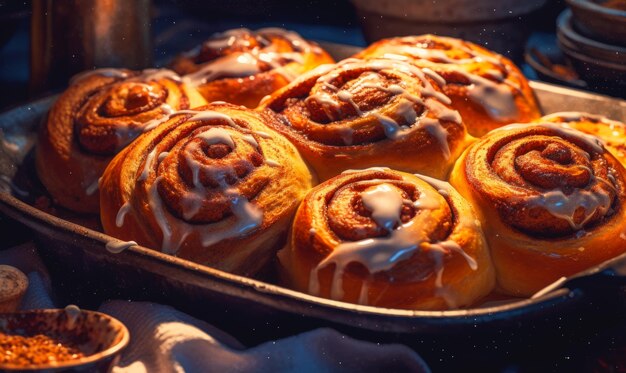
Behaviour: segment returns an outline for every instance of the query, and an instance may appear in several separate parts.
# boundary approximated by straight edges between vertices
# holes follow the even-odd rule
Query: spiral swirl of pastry
[[[623,205],[626,200],[624,167],[604,148],[599,138],[553,123],[545,122],[529,124],[513,124],[493,131],[469,148],[458,161],[451,175],[451,183],[474,205],[481,215],[496,267],[501,288],[506,292],[522,295],[530,295],[562,276],[570,275],[615,256],[626,250],[616,237],[626,230],[625,210]]]
[[[280,115],[282,120],[276,128],[293,142],[322,179],[328,179],[349,168],[364,168],[379,165],[383,165],[410,172],[419,172],[436,177],[444,177],[453,162],[471,140],[467,134],[458,112],[449,107],[450,100],[440,91],[441,77],[429,69],[423,70],[402,61],[386,59],[374,59],[366,61],[349,59],[334,65],[322,66],[301,77],[286,87],[276,92],[262,102],[259,108],[270,110]]]
[[[429,35],[390,38],[379,41],[354,56],[362,59],[379,58],[395,58],[408,61],[422,68],[428,68],[439,74],[447,82],[442,88],[452,101],[452,107],[459,111],[471,135],[479,137],[494,128],[513,122],[527,122],[538,118],[540,114],[537,102],[527,81],[519,69],[509,59],[475,44],[459,39]]]
[[[141,136],[111,162],[103,177],[101,189],[101,219],[106,232],[122,240],[133,240],[148,247],[232,272],[253,274],[271,259],[275,245],[286,232],[288,223],[300,200],[312,184],[311,176],[297,152],[287,140],[265,127],[265,122],[277,120],[271,116],[228,104],[214,104],[204,107],[172,113],[156,129]]]
[[[319,185],[308,194],[296,214],[288,247],[278,255],[293,286],[314,295],[361,304],[397,308],[422,309],[444,309],[466,306],[490,292],[494,283],[494,274],[483,235],[470,206],[445,182],[423,176],[379,168],[357,171],[348,171]]]
[[[185,81],[198,89],[208,101],[224,101],[236,104],[241,104],[251,108],[256,107],[261,98],[284,86],[301,74],[321,64],[334,62],[332,58],[316,44],[305,40],[297,33],[278,28],[265,28],[254,31],[243,28],[239,28],[216,34],[194,49],[175,58],[171,65],[172,69],[184,76]]]
[[[70,86],[54,104],[40,133],[37,155],[37,169],[42,182],[60,205],[80,212],[98,212],[97,182],[111,158],[143,132],[151,128],[151,123],[174,111],[206,103],[199,94],[182,83],[181,79],[174,71],[153,69],[140,72],[115,69],[101,69],[83,73],[73,78]]]

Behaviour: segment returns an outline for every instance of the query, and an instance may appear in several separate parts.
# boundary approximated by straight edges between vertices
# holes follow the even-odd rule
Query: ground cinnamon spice
[[[11,335],[0,332],[0,364],[7,364],[23,366],[37,364],[48,364],[58,362],[63,362],[80,358],[84,356],[77,348],[61,341],[42,334],[31,336]]]

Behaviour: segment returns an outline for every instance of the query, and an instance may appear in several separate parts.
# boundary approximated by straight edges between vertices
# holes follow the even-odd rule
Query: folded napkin
[[[98,310],[122,321],[130,331],[131,340],[114,372],[206,372],[210,371],[229,372],[328,372],[351,371],[367,372],[392,371],[430,372],[429,368],[417,354],[406,346],[395,344],[378,344],[356,340],[331,329],[323,328],[274,341],[270,341],[255,347],[247,348],[234,338],[215,327],[176,310],[168,306],[145,302],[116,301],[105,302]],[[0,264],[13,265],[28,274],[29,288],[22,302],[22,309],[54,308],[48,273],[32,245],[23,245],[0,252]]]

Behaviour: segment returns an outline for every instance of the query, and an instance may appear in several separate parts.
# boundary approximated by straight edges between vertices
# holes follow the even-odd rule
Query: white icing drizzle
[[[401,195],[396,191],[394,191],[395,187],[393,185],[382,183],[369,190],[364,191],[361,195],[362,200],[365,207],[372,212],[372,219],[376,222],[378,226],[382,227],[388,231],[391,231],[397,223],[400,223],[400,213],[404,201]]]
[[[260,131],[253,131],[253,133],[262,138],[267,139],[272,137],[271,135],[266,132]]]
[[[397,188],[383,180],[370,180],[353,183],[357,185],[371,185],[372,181],[381,181],[381,183],[364,190],[361,194],[364,207],[372,212],[372,218],[376,224],[389,232],[387,236],[366,239],[358,241],[339,243],[333,251],[312,270],[309,277],[309,292],[314,295],[318,295],[320,291],[318,272],[330,264],[335,265],[331,286],[331,298],[338,300],[344,298],[343,277],[345,269],[349,264],[355,262],[360,263],[366,267],[370,275],[391,269],[395,264],[412,256],[416,251],[427,249],[435,261],[436,271],[436,294],[444,299],[450,308],[456,306],[453,294],[449,294],[442,281],[444,256],[453,251],[463,256],[472,270],[476,270],[478,266],[474,258],[466,254],[460,246],[452,240],[430,243],[427,237],[420,235],[421,230],[415,228],[430,218],[429,214],[423,214],[422,221],[412,220],[403,224],[400,218],[403,205],[407,202]],[[440,209],[440,198],[435,191],[429,188],[422,188],[418,200],[413,203],[418,209]],[[416,175],[437,189],[450,191],[451,187],[448,183],[420,175]],[[358,303],[368,304],[368,280],[364,280],[359,296]],[[465,217],[458,224],[470,224]],[[350,170],[346,173],[356,172]]]
[[[358,241],[341,243],[323,260],[313,270],[310,277],[309,292],[315,295],[319,293],[319,286],[318,271],[326,266],[334,263],[335,267],[331,287],[331,299],[339,299],[343,298],[343,274],[349,263],[356,262],[363,264],[371,274],[391,269],[396,263],[410,257],[419,247],[425,238],[417,237],[411,226],[416,222],[412,220],[404,224],[399,220],[403,201],[402,194],[394,187],[380,189],[375,187],[370,190],[370,208],[377,208],[381,206],[386,206],[382,212],[372,210],[372,216],[379,215],[382,227],[400,225],[395,229],[391,229],[387,236],[366,239]],[[373,202],[372,195],[376,195],[380,201]],[[370,181],[354,183],[370,185]],[[435,193],[428,189],[424,194]]]
[[[469,267],[474,271],[478,269],[478,265],[475,259],[468,255],[461,247],[457,242],[451,240],[447,240],[441,242],[429,244],[430,249],[437,247],[440,248],[442,252],[453,251],[461,255],[467,262]]]
[[[195,87],[220,78],[227,77],[245,77],[257,74],[262,71],[258,65],[258,57],[250,53],[242,53],[240,54],[230,54],[219,58],[208,63],[195,72],[184,76],[183,80],[190,85]]]
[[[18,195],[25,197],[29,195],[29,192],[18,187],[12,180],[9,176],[5,175],[0,175],[0,191],[2,191],[8,193],[14,192]]]
[[[168,154],[169,156],[169,152],[165,151],[166,152],[162,152],[158,155],[157,160],[160,162],[167,157]]]
[[[134,246],[139,245],[134,241],[126,241],[117,240],[113,241],[110,241],[106,243],[105,247],[107,251],[114,254],[118,254],[132,246]]]
[[[163,112],[166,115],[170,115],[175,111],[172,107],[171,105],[165,103],[161,105],[160,108]]]
[[[400,137],[400,135],[405,135],[408,131],[409,127],[403,126],[401,127],[396,121],[389,117],[378,113],[373,113],[372,115],[377,118],[377,119],[382,126],[386,136],[391,139],[396,139]],[[401,129],[405,130],[401,132]]]
[[[538,206],[544,208],[551,214],[556,217],[567,221],[573,229],[577,230],[582,229],[588,220],[598,211],[603,215],[609,210],[611,203],[611,199],[607,194],[601,193],[596,193],[582,189],[575,189],[571,194],[567,195],[561,190],[552,190],[529,198],[529,202],[531,206]],[[574,218],[575,212],[582,206],[585,211],[584,219],[579,223],[575,223]]]
[[[358,116],[362,116],[363,114],[358,105],[353,101],[352,97],[352,93],[349,92],[345,90],[340,90],[342,91],[337,92],[337,96],[340,100],[345,101],[351,104],[355,110]]]
[[[426,129],[428,133],[438,141],[440,145],[443,155],[446,160],[450,158],[451,154],[447,140],[448,133],[445,128],[442,127],[439,122],[433,119],[425,117],[420,120],[420,126]]]
[[[364,305],[368,304],[369,296],[369,292],[370,282],[369,278],[362,282],[362,285],[360,290],[358,299],[357,303],[363,305]]]
[[[251,145],[258,149],[259,147],[259,145],[254,136],[248,134],[240,136],[247,142]]]
[[[413,174],[417,177],[426,182],[432,186],[436,189],[437,189],[440,194],[444,194],[441,192],[445,191],[447,193],[443,195],[448,197],[450,189],[451,190],[455,190],[454,189],[451,184],[445,181],[441,180],[435,178],[420,174]]]
[[[603,131],[602,135],[607,137],[600,137],[600,141],[606,146],[617,146],[610,151],[614,151],[618,157],[626,157],[626,153],[622,149],[623,141],[621,138],[626,132],[626,124],[608,118],[601,115],[592,114],[584,112],[558,112],[542,117],[546,120],[554,120],[556,124],[561,124],[562,126],[569,127],[568,122],[582,122],[586,120],[593,122],[601,123],[607,125],[611,136],[616,137],[616,139],[612,139],[608,137],[607,131]]]
[[[71,84],[75,84],[80,81],[92,75],[99,75],[108,76],[125,79],[125,83],[132,83],[136,85],[140,85],[151,97],[155,99],[159,97],[151,85],[146,82],[168,79],[177,82],[181,82],[181,78],[178,74],[171,70],[165,69],[148,69],[144,70],[139,74],[131,77],[128,72],[117,69],[97,69],[79,74],[71,79]],[[118,139],[118,144],[125,147],[137,135],[135,127],[128,128],[119,128],[114,132]],[[147,122],[140,126],[140,132],[146,132],[151,130],[160,124],[164,122],[163,118],[157,118]],[[175,111],[170,104],[164,103],[158,106],[164,117],[166,118]],[[90,185],[86,191],[86,195],[92,195],[97,189],[95,185]]]
[[[83,80],[93,75],[100,75],[108,77],[120,78],[123,79],[128,77],[129,75],[128,71],[123,70],[115,68],[99,68],[101,69],[88,70],[75,75],[71,78],[69,84],[74,85]]]
[[[345,170],[340,174],[351,174],[364,172],[369,171],[385,172],[390,170],[390,168],[386,167],[369,167],[371,168],[361,169],[351,169]]]
[[[474,271],[478,269],[478,264],[475,259],[467,254],[458,243],[452,240],[447,240],[438,243],[430,244],[429,247],[434,258],[437,270],[436,285],[436,294],[442,298],[450,308],[454,308],[458,307],[455,294],[450,291],[442,282],[444,269],[443,264],[444,255],[449,251],[453,251],[461,255],[466,261],[469,267]],[[448,198],[454,189],[449,183],[444,181],[423,175],[415,174],[415,176],[425,181],[435,188],[443,196]],[[461,214],[458,222],[459,226],[479,229],[481,225],[479,219],[474,219],[470,216]],[[422,208],[437,208],[434,206],[430,205]],[[420,198],[414,203],[422,203]]]
[[[491,118],[501,121],[509,121],[514,120],[519,116],[519,111],[515,102],[515,98],[511,90],[508,85],[493,81],[474,74],[470,74],[459,71],[457,72],[462,74],[470,81],[471,85],[468,91],[469,98],[474,102],[482,106]]]
[[[525,129],[535,127],[540,127],[549,129],[555,132],[560,136],[567,137],[572,137],[583,143],[598,153],[604,153],[605,150],[602,142],[598,137],[588,134],[582,132],[572,128],[566,124],[560,123],[540,122],[542,123],[516,123],[497,128],[491,131],[492,132],[505,131],[510,130]]]
[[[142,132],[147,132],[157,127],[169,119],[176,111],[169,104],[164,103],[160,107],[164,115],[161,117],[153,119],[145,123],[142,128]]]
[[[220,144],[224,144],[228,146],[232,149],[234,149],[235,145],[233,140],[230,134],[227,130],[218,127],[214,127],[197,135],[196,137],[204,140],[207,145]]]
[[[592,177],[596,180],[606,185],[610,188],[616,193],[619,193],[616,184],[617,186],[616,181],[614,177],[609,173],[608,172],[607,176],[609,180],[604,179],[600,177],[594,176]],[[593,174],[593,172],[588,167],[584,167],[588,169],[591,174]]]
[[[81,313],[81,309],[78,306],[74,305],[67,305],[64,310],[67,317],[67,329],[71,330],[75,328],[77,320]]]
[[[561,119],[568,122],[575,122],[582,121],[587,118],[596,121],[605,123],[611,125],[611,130],[615,127],[624,127],[624,124],[620,122],[612,120],[604,116],[585,112],[579,112],[572,111],[568,112],[558,112],[547,115],[542,118],[549,120]]]
[[[411,55],[411,57],[440,63],[451,64],[456,64],[475,63],[483,60],[482,56],[475,56],[474,52],[467,48],[463,48],[462,46],[455,46],[472,55],[472,57],[461,59],[454,59],[449,57],[443,50],[435,49],[421,48],[416,46],[398,45],[396,46],[389,46],[390,54],[401,55],[404,53]],[[491,62],[501,66],[500,62],[494,59],[490,59]]]
[[[121,69],[113,68],[101,68],[99,69],[89,70],[80,73],[72,77],[69,84],[74,85],[93,75],[98,75],[123,79],[129,78],[129,72]],[[169,79],[177,82],[181,82],[181,77],[173,71],[168,69],[145,69],[140,74],[130,78],[128,81],[154,81],[162,79]]]
[[[96,180],[90,184],[85,190],[85,194],[88,196],[90,196],[92,195],[98,190],[99,186],[99,182],[100,181]]]
[[[477,74],[465,72],[460,69],[454,69],[469,80],[470,84],[468,92],[470,100],[481,105],[492,119],[503,121],[515,120],[519,113],[515,101],[514,91],[522,91],[517,85],[504,79],[503,72],[494,69],[487,71],[485,75],[493,79],[488,79]],[[440,64],[451,64],[455,65],[479,63],[485,61],[503,70],[507,70],[506,66],[497,58],[477,53],[471,49],[462,45],[455,45],[455,48],[462,50],[472,57],[457,59],[450,58],[443,50],[422,48],[416,46],[398,45],[388,47],[391,53],[386,53],[384,57],[396,59],[401,56],[403,60],[407,58],[401,55],[405,53],[415,58]]]
[[[255,31],[245,28],[237,28],[214,34],[210,39],[205,41],[203,44],[212,49],[221,49],[234,46],[239,47],[245,47],[250,46],[250,42],[246,39],[241,37],[248,35],[256,36],[258,41],[264,46],[270,45],[270,40],[262,39],[271,36],[278,36],[283,38],[290,42],[294,49],[302,51],[307,51],[311,48],[311,44],[304,40],[300,35],[295,32],[275,27],[266,27]]]
[[[301,37],[298,33],[280,28],[274,27],[267,27],[256,30],[256,32],[261,35],[265,36],[276,35],[288,40],[294,48],[294,49],[304,51],[309,51],[313,46],[308,42]]]
[[[438,74],[434,71],[429,68],[422,68],[422,70],[426,75],[432,79],[441,87],[442,87],[446,85],[446,81],[442,76]]]
[[[230,186],[226,181],[226,176],[235,172],[231,167],[206,166],[199,163],[191,155],[199,144],[189,143],[185,159],[192,172],[193,185],[191,189],[180,196],[183,207],[183,217],[190,220],[201,208],[205,187],[201,184],[199,176],[200,172],[209,173],[218,181],[220,190],[231,203],[231,210],[235,223],[225,222],[219,222],[201,225],[197,224],[190,224],[171,215],[164,206],[158,191],[158,185],[163,176],[156,177],[148,189],[148,203],[162,234],[162,251],[171,254],[176,254],[182,243],[188,235],[195,231],[199,234],[202,246],[207,247],[228,238],[238,237],[260,226],[263,220],[263,211],[240,194],[237,188]],[[224,144],[233,149],[237,146],[231,132],[224,128],[214,127],[199,133],[194,137],[202,139],[206,144]],[[171,114],[194,114],[187,121],[220,119],[226,121],[229,126],[235,129],[242,130],[230,117],[222,113],[208,110],[204,111],[182,110]],[[167,156],[167,152],[162,152],[158,155],[155,147],[148,155],[138,181],[147,180],[151,170],[155,170],[155,162],[163,159]],[[259,147],[258,142],[249,134],[234,134],[254,147]],[[123,223],[123,217],[130,205],[125,204],[119,212],[115,223],[119,226]],[[263,138],[269,137],[268,133],[249,131]],[[217,227],[222,224],[227,227],[222,230]],[[271,165],[272,160],[265,161]]]
[[[282,75],[289,81],[297,77],[284,68],[285,63],[296,62],[301,64],[305,61],[302,52],[308,52],[313,49],[319,51],[318,47],[313,47],[296,33],[278,28],[264,28],[253,32],[248,29],[242,28],[231,30],[215,35],[203,44],[212,49],[221,49],[232,46],[241,47],[250,47],[249,41],[242,37],[246,35],[254,35],[261,45],[244,52],[228,54],[203,64],[199,70],[186,76],[182,79],[194,87],[217,79],[254,76],[262,71],[259,65],[259,61],[268,64],[272,70]],[[288,40],[296,52],[278,52],[268,39],[264,39],[270,36],[278,36]],[[201,50],[197,48],[187,53],[187,56],[192,56]]]
[[[131,205],[129,201],[126,201],[122,206],[118,211],[118,212],[116,216],[116,226],[118,227],[122,227],[124,223],[124,219],[126,215],[130,210],[132,206]]]
[[[239,129],[243,129],[231,120],[230,116],[214,111],[208,110],[179,110],[177,111],[173,111],[163,117],[151,120],[144,127],[144,132],[157,127],[166,122],[176,115],[193,114],[193,117],[189,118],[188,121],[197,121],[219,119],[227,121],[230,126]],[[271,135],[262,131],[250,131],[254,134],[262,138],[271,138]],[[250,138],[256,142],[253,137],[247,137],[247,141],[250,142]]]
[[[155,81],[163,79],[169,79],[176,82],[181,82],[182,78],[175,72],[171,70],[167,69],[157,69],[151,68],[153,69],[147,69],[143,70],[141,74],[131,79],[131,80],[151,81]]]
[[[443,283],[444,263],[444,258],[447,253],[451,251],[455,251],[463,256],[472,270],[477,270],[477,264],[475,260],[464,252],[460,246],[455,241],[444,241],[437,243],[428,245],[429,251],[435,262],[436,273],[435,286],[435,294],[444,299],[449,308],[454,308],[458,307],[455,294],[450,291]]]
[[[157,150],[153,149],[147,156],[143,170],[138,179],[138,181],[142,181],[147,179],[148,176],[150,171],[150,167],[154,158],[157,156]]]
[[[250,46],[250,41],[241,36],[252,35],[252,31],[246,28],[238,28],[229,30],[219,33],[215,33],[210,39],[206,40],[203,44],[208,47],[214,49],[221,49],[234,46],[237,47],[246,47]]]
[[[449,147],[447,143],[447,131],[441,125],[441,120],[449,121],[459,124],[463,123],[457,111],[447,108],[442,104],[451,104],[450,99],[442,93],[435,90],[427,78],[427,76],[440,85],[445,84],[445,80],[431,69],[420,69],[412,65],[396,60],[375,59],[368,61],[366,66],[373,71],[363,74],[360,81],[349,90],[372,88],[382,90],[393,95],[399,96],[400,101],[396,107],[394,113],[397,117],[402,117],[407,124],[402,126],[388,114],[384,114],[373,110],[365,113],[360,108],[353,100],[353,94],[347,90],[340,90],[330,82],[338,77],[338,73],[332,73],[320,76],[317,81],[336,95],[339,100],[350,103],[359,117],[370,115],[378,120],[388,138],[397,139],[404,137],[416,129],[426,127],[427,131],[438,141],[446,158],[450,156]],[[387,87],[383,86],[383,80],[378,72],[383,70],[398,70],[416,77],[422,82],[421,94],[424,99],[407,92],[401,85],[393,84]],[[337,108],[338,104],[328,92],[322,91],[308,97],[307,100],[314,100],[318,102],[329,118],[335,117],[328,107]],[[424,115],[418,117],[413,107],[413,103],[423,105],[435,115],[436,119],[430,119]],[[361,66],[363,61],[348,59],[337,64],[337,68],[341,67],[348,69]],[[346,145],[352,145],[353,129],[349,128],[342,131],[341,136]]]
[[[341,127],[339,131],[339,134],[342,139],[343,140],[345,145],[349,145],[348,146],[353,144],[353,137],[354,131],[352,128],[348,127]]]

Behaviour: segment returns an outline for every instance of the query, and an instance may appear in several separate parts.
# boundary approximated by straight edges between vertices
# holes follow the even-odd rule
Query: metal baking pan
[[[493,370],[506,362],[525,360],[530,347],[554,341],[548,349],[534,350],[534,359],[555,354],[600,329],[608,327],[625,312],[626,254],[569,279],[541,297],[470,309],[443,311],[416,311],[387,309],[344,303],[315,297],[278,286],[269,282],[237,276],[135,245],[119,254],[111,254],[105,248],[106,243],[115,239],[98,231],[97,218],[68,215],[68,220],[44,212],[32,206],[40,188],[34,168],[32,152],[36,131],[55,97],[49,97],[16,108],[0,115],[0,208],[0,212],[31,228],[40,253],[49,268],[54,285],[60,296],[59,302],[76,303],[86,308],[95,308],[103,300],[115,298],[164,302],[217,325],[249,345],[324,326],[332,327],[352,336],[379,342],[401,342],[417,350],[434,367],[462,367],[470,361]],[[626,101],[619,100],[533,81],[532,86],[545,112],[580,110],[600,113],[626,122]],[[356,49],[325,43],[326,48],[338,58],[352,54]],[[487,367],[484,357],[487,352],[490,360]],[[9,234],[0,228],[3,236]]]

